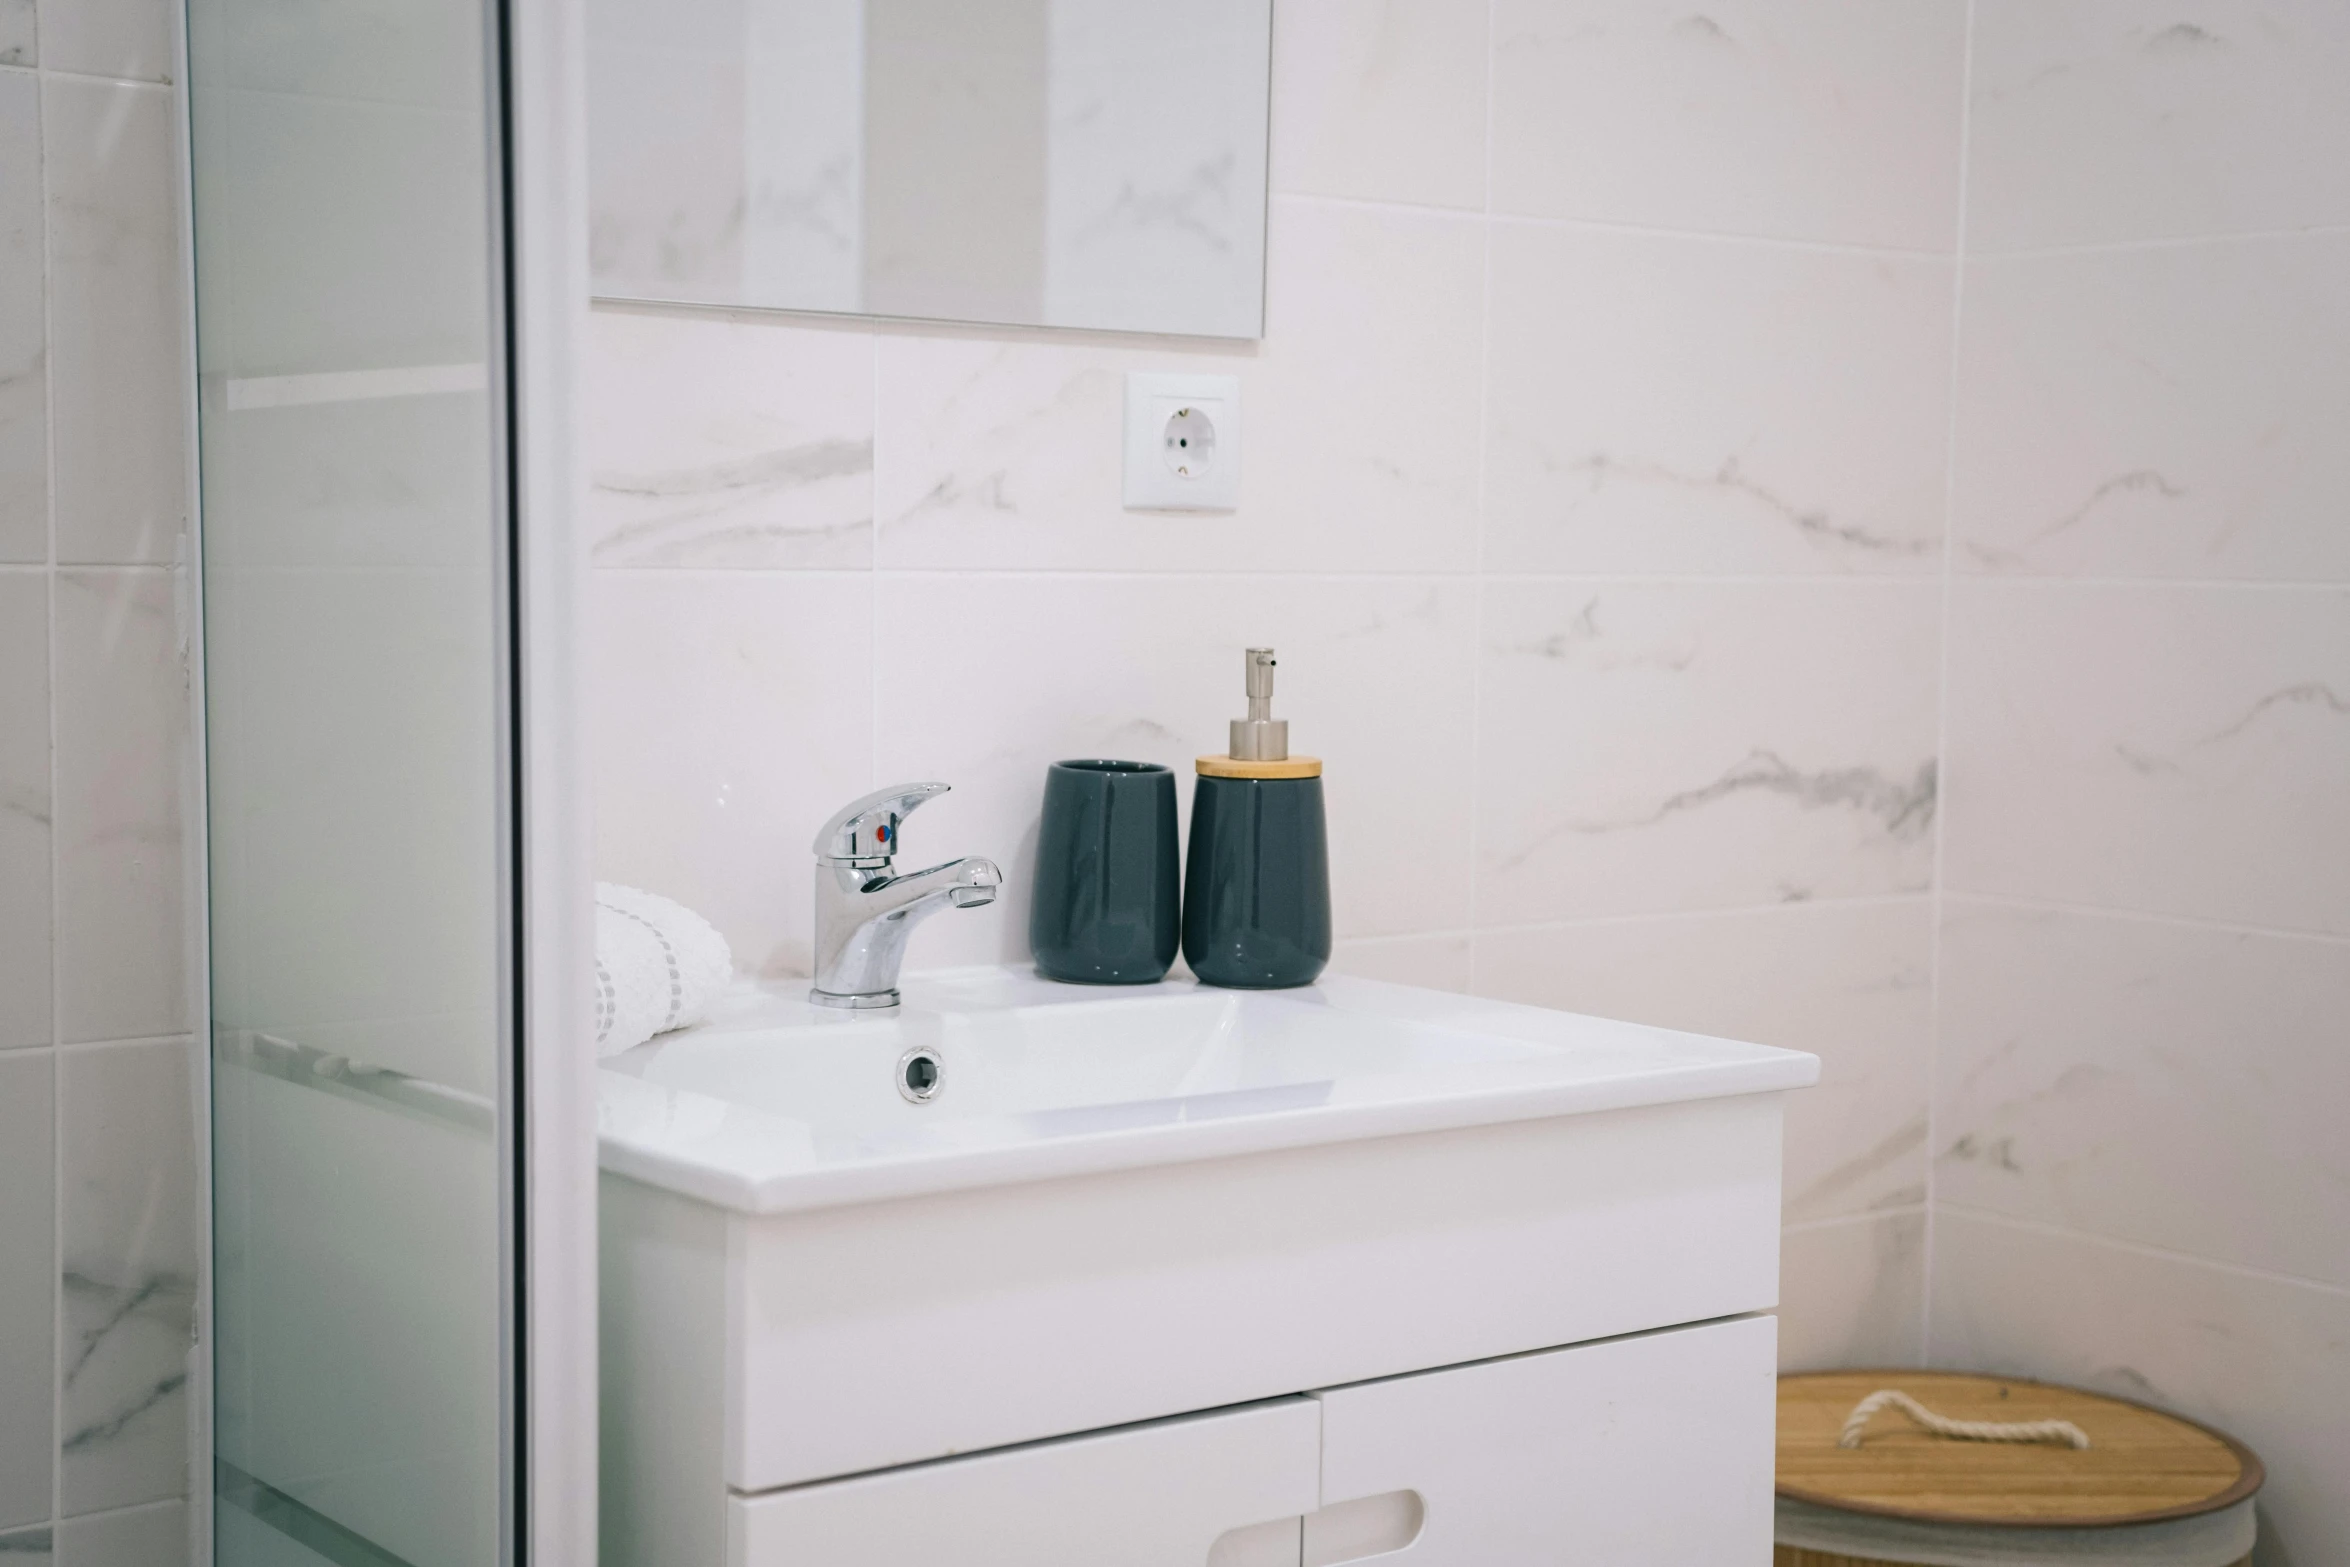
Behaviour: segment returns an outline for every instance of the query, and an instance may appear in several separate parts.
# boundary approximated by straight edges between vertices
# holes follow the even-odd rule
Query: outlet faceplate
[[[1129,510],[1230,511],[1238,506],[1241,455],[1239,382],[1237,377],[1134,372],[1126,377],[1123,505]]]

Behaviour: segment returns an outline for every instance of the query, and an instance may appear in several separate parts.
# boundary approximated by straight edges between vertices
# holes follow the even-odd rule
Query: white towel
[[[711,998],[732,978],[731,951],[723,936],[700,916],[673,901],[633,888],[598,882],[596,886],[596,1054],[600,1058],[618,1054],[660,1033],[692,1025],[706,1017]]]

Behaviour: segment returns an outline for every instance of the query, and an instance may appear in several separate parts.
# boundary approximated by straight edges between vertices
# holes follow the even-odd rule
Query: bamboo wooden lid
[[[1198,756],[1196,763],[1197,772],[1201,776],[1255,779],[1291,779],[1321,777],[1323,770],[1322,760],[1311,757],[1289,757],[1277,760],[1241,760],[1228,755],[1216,756]]]
[[[2190,1421],[2134,1403],[2050,1384],[1918,1370],[1867,1370],[1783,1376],[1778,1387],[1777,1494],[1818,1506],[1928,1523],[2051,1527],[2132,1525],[2193,1516],[2229,1507],[2258,1491],[2264,1475],[2258,1458],[2234,1439]],[[2047,1443],[1990,1442],[1938,1436],[1889,1408],[1872,1418],[1857,1449],[1838,1446],[1843,1422],[1861,1400],[1879,1389],[1900,1389],[1939,1416],[1972,1421],[2069,1420],[2083,1430],[2093,1444],[2085,1451]]]

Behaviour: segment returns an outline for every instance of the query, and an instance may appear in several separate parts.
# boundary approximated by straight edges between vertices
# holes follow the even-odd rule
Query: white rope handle
[[[1900,1409],[1919,1425],[1938,1435],[1960,1439],[1999,1442],[2060,1442],[2078,1450],[2092,1446],[2087,1434],[2073,1422],[2057,1419],[2007,1423],[1959,1420],[1937,1415],[1900,1390],[1886,1389],[1871,1393],[1856,1405],[1844,1422],[1838,1445],[1843,1448],[1858,1448],[1862,1442],[1864,1429],[1873,1415],[1889,1405]]]

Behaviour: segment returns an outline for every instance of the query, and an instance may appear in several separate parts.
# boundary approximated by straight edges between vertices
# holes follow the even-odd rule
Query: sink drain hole
[[[930,1100],[939,1092],[943,1078],[943,1065],[937,1054],[928,1048],[919,1047],[906,1052],[898,1062],[897,1080],[900,1094],[909,1101],[918,1103]]]

